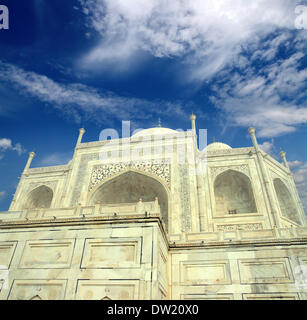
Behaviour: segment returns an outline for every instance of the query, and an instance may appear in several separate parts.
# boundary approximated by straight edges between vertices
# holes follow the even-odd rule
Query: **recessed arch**
[[[143,202],[149,202],[154,201],[157,196],[161,211],[162,218],[167,228],[168,226],[169,198],[169,192],[166,184],[157,177],[147,173],[132,169],[129,169],[114,176],[104,181],[99,185],[95,187],[89,195],[88,200],[88,205],[95,205],[96,203],[107,204],[118,204],[137,203],[141,197]]]
[[[274,186],[275,190],[278,200],[282,215],[298,224],[301,224],[298,211],[292,196],[284,182],[279,178],[275,178],[273,182],[274,182]]]
[[[251,183],[249,177],[242,173],[238,171],[232,170],[230,169],[218,175],[215,180],[214,185],[215,204],[216,210],[216,215],[221,216],[233,213],[241,214],[246,213],[256,213],[257,209],[255,201]]]
[[[53,197],[53,193],[52,189],[44,185],[43,185],[36,188],[30,192],[27,196],[24,201],[23,208],[21,209],[27,209],[46,208],[50,208]]]

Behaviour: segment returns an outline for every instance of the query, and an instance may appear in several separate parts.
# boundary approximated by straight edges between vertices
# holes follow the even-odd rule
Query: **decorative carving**
[[[80,195],[81,194],[81,190],[84,183],[84,178],[86,174],[86,171],[89,160],[90,161],[99,159],[99,153],[92,153],[88,154],[82,154],[77,175],[77,180],[76,178],[77,183],[75,185],[71,202],[71,206],[75,206],[78,204]]]
[[[269,173],[273,182],[276,179],[280,179],[287,187],[287,188],[291,190],[291,184],[290,184],[288,179],[286,179],[278,174],[272,170],[270,168]]]
[[[187,165],[179,165],[180,183],[181,202],[182,214],[182,225],[183,231],[187,232],[191,230],[191,211],[190,196],[190,192],[188,174],[188,169]]]
[[[102,181],[113,176],[130,168],[135,169],[153,174],[165,181],[169,188],[170,186],[170,169],[169,164],[164,161],[160,160],[155,160],[153,161],[126,162],[120,163],[116,163],[100,165],[95,166],[93,169],[90,181],[89,190],[90,191],[98,184]]]
[[[280,209],[283,216],[298,224],[301,224],[299,214],[298,212],[296,203],[295,203],[292,195],[291,188],[286,184],[279,178],[275,178],[273,182],[274,187],[277,197]]]
[[[33,168],[29,168],[28,171],[29,174],[36,173],[41,173],[61,171],[66,171],[70,169],[70,163],[66,165],[52,166],[45,167]]]
[[[31,183],[29,184],[27,188],[28,193],[30,191],[31,191],[40,186],[43,186],[44,185],[52,189],[54,193],[57,183],[59,182],[57,181],[41,181],[43,182]]]
[[[207,156],[214,156],[223,155],[234,154],[232,155],[241,154],[248,154],[249,152],[254,150],[254,148],[252,147],[246,147],[248,148],[243,148],[227,149],[215,150],[207,151]]]
[[[263,227],[261,223],[256,223],[252,224],[236,224],[222,225],[218,225],[217,228],[218,231],[232,231],[241,230],[248,231],[263,230]]]
[[[214,182],[215,209],[217,215],[233,214],[242,213],[252,213],[257,212],[255,201],[251,184],[251,182],[247,175],[243,174],[237,170],[227,170],[217,176]]]
[[[24,191],[21,192],[26,195],[27,195],[32,191],[36,189],[38,187],[42,186],[46,186],[50,188],[53,192],[54,194],[58,183],[58,181],[40,181],[42,182],[33,183],[29,183],[26,187]]]
[[[213,182],[217,176],[225,171],[230,170],[238,171],[250,177],[250,174],[249,167],[247,164],[244,164],[240,165],[232,166],[228,166],[210,167],[211,178]]]

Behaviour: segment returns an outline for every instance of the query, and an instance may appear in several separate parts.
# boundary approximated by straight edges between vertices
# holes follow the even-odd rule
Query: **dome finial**
[[[162,127],[161,124],[161,120],[159,116],[158,121],[158,127],[161,128]]]
[[[213,143],[217,142],[216,141],[215,137],[213,137]]]

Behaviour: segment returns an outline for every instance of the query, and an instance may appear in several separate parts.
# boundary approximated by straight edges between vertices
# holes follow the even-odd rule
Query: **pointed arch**
[[[277,178],[273,180],[275,190],[279,204],[281,211],[282,215],[298,224],[301,224],[298,211],[292,196],[290,192],[285,184],[280,178]]]
[[[252,186],[249,177],[242,173],[241,172],[229,169],[230,170],[225,171],[217,176],[214,182],[214,190],[215,200],[216,214],[221,216],[233,213],[234,214],[253,213],[257,212],[257,209],[253,192]]]
[[[156,197],[159,199],[159,206],[160,204],[162,218],[167,228],[168,224],[169,200],[170,196],[167,184],[154,175],[133,169],[129,169],[122,172],[107,179],[93,189],[88,198],[88,205],[94,205],[98,202],[104,204],[114,204],[137,203],[141,197],[143,202],[154,201]]]
[[[36,295],[31,298],[28,300],[42,300],[42,298],[38,295]]]
[[[106,296],[101,299],[102,300],[113,300],[107,296]]]
[[[44,185],[41,185],[30,192],[25,199],[24,202],[22,209],[27,209],[46,208],[50,208],[53,197],[53,193],[52,189]]]

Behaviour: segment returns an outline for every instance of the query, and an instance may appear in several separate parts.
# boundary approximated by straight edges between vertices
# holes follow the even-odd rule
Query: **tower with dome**
[[[280,153],[282,164],[260,149],[254,128],[250,128],[251,145],[236,149],[222,142],[214,142],[200,150],[197,142],[199,138],[196,127],[196,115],[190,117],[192,129],[184,133],[160,126],[142,130],[127,138],[82,143],[84,128],[80,130],[72,161],[64,165],[31,169],[31,162],[35,154],[31,152],[8,212],[0,212],[0,270],[8,270],[8,277],[0,277],[0,299],[45,299],[49,300],[94,299],[105,300],[126,299],[215,299],[307,299],[307,279],[301,278],[301,270],[307,267],[307,229],[305,216],[284,151]]]

